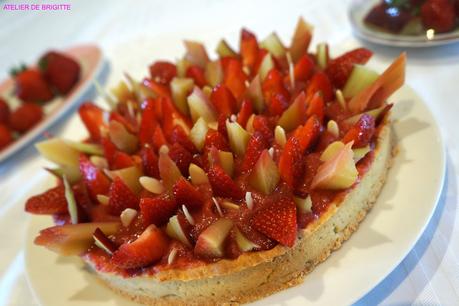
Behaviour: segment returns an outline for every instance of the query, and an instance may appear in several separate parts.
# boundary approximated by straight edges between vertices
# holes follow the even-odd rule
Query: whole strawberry
[[[10,127],[14,130],[21,133],[25,132],[31,128],[35,125],[41,120],[43,116],[43,112],[42,107],[34,103],[24,103],[13,111],[10,116]]]
[[[456,20],[454,3],[449,0],[427,0],[421,7],[421,19],[423,24],[426,29],[433,29],[437,32],[447,32],[453,29],[455,25],[455,18]]]
[[[9,105],[4,99],[0,98],[0,124],[7,124],[10,113],[10,110]]]
[[[80,65],[73,59],[61,53],[53,51],[49,51],[39,60],[39,66],[45,78],[52,87],[60,94],[64,95],[70,92],[70,91],[78,81],[80,77]]]
[[[0,123],[0,149],[2,149],[8,146],[13,140],[10,129],[5,125]]]
[[[17,72],[14,77],[15,77],[16,93],[17,97],[23,101],[28,102],[36,102],[41,103],[49,101],[53,98],[53,93],[50,87],[39,70],[35,69],[27,69]]]

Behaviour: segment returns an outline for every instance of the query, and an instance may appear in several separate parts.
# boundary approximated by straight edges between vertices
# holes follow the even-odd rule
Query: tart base
[[[338,203],[332,203],[324,214],[301,231],[293,248],[287,248],[280,245],[271,250],[262,252],[246,253],[235,260],[223,260],[216,263],[186,270],[170,270],[151,275],[126,278],[116,274],[97,271],[91,262],[87,262],[97,276],[109,287],[120,294],[140,303],[150,305],[235,305],[256,300],[282,290],[302,283],[306,274],[313,270],[315,266],[325,260],[349,238],[374,204],[384,184],[392,158],[393,138],[390,122],[386,122],[379,133],[373,162],[359,184]]]

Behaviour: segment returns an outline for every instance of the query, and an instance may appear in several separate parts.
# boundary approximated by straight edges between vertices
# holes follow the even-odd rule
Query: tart
[[[30,198],[25,205],[26,212],[52,215],[56,225],[41,231],[34,242],[63,255],[79,255],[104,283],[121,294],[145,304],[217,304],[249,302],[300,283],[305,275],[350,237],[375,201],[384,183],[392,156],[393,138],[391,131],[389,96],[403,85],[406,57],[402,53],[381,75],[364,66],[373,54],[369,49],[357,48],[334,58],[330,57],[327,44],[319,44],[315,52],[308,52],[313,28],[300,18],[290,46],[286,49],[275,32],[259,43],[254,34],[245,29],[241,30],[240,49],[237,53],[223,39],[217,47],[218,59],[211,60],[202,44],[185,40],[186,55],[175,63],[160,60],[149,67],[150,76],[139,82],[129,76],[109,93],[103,93],[108,109],[86,102],[79,108],[79,115],[89,133],[88,139],[78,142],[61,139],[49,139],[36,145],[44,157],[56,163],[58,167],[48,170],[58,178],[56,187]]]

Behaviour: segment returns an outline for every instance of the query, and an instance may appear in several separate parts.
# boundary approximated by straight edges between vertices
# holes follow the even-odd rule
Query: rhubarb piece
[[[362,158],[366,156],[366,154],[370,152],[371,150],[370,145],[365,146],[360,148],[357,148],[353,149],[353,154],[354,162],[356,163],[362,159]]]
[[[245,237],[236,227],[235,232],[236,242],[240,250],[244,252],[248,252],[256,249],[260,247],[259,246]]]
[[[124,209],[120,215],[120,218],[121,222],[124,227],[128,227],[132,222],[137,215],[138,214],[137,210],[130,208],[126,208],[125,211]]]
[[[158,226],[165,224],[168,220],[175,212],[178,206],[176,202],[172,199],[161,196],[162,197],[148,198],[142,198],[139,203],[142,220],[144,225],[147,226],[150,224],[154,224]]]
[[[207,96],[202,92],[202,90],[195,86],[192,93],[188,96],[187,100],[192,120],[195,122],[200,118],[204,119],[207,122],[213,122],[217,120],[216,115]]]
[[[402,53],[372,84],[362,91],[361,91],[351,99],[348,105],[350,110],[354,113],[358,113],[366,110],[368,106],[375,108],[379,107],[389,96],[404,84],[405,76],[406,53]]]
[[[258,75],[260,79],[260,81],[263,81],[266,77],[271,69],[275,68],[273,60],[270,53],[269,55],[269,53],[265,55],[261,63],[258,71]]]
[[[352,149],[353,141],[345,145],[333,158],[323,163],[319,168],[311,184],[311,189],[345,189],[351,187],[355,182],[357,180],[358,174],[353,158],[353,153]]]
[[[165,189],[161,182],[157,179],[145,176],[143,176],[139,178],[139,182],[142,186],[144,188],[150,192],[156,194],[160,194],[164,192],[166,190]]]
[[[352,71],[347,79],[342,91],[344,98],[351,98],[355,96],[359,93],[364,90],[372,84],[378,79],[379,75],[378,73],[362,65],[355,64],[353,67]]]
[[[109,123],[109,130],[110,140],[115,144],[118,149],[127,153],[133,153],[137,150],[138,146],[138,138],[134,135],[128,132],[125,126],[117,121],[113,120]]]
[[[320,157],[320,160],[324,162],[329,160],[331,159],[343,149],[345,145],[343,142],[339,141],[335,141],[327,146],[325,150],[322,153]]]
[[[63,179],[65,191],[65,196],[67,203],[67,209],[70,216],[70,220],[72,224],[77,224],[79,219],[78,212],[77,204],[75,198],[72,188],[65,176],[64,177]]]
[[[50,138],[52,139],[45,140],[35,144],[35,146],[42,156],[51,161],[55,163],[63,166],[72,167],[78,167],[79,158],[80,154],[78,150],[68,145],[64,140],[57,138]]]
[[[291,131],[306,121],[306,113],[307,107],[306,100],[306,96],[304,92],[301,92],[295,99],[293,103],[284,111],[279,119],[278,124],[280,126],[287,132]]]
[[[142,171],[137,166],[133,166],[131,167],[124,168],[122,169],[109,171],[105,171],[112,179],[113,180],[117,177],[121,179],[124,183],[133,193],[137,194],[142,190],[142,186],[140,184],[139,179],[142,175]]]
[[[261,89],[260,75],[256,75],[252,80],[249,85],[247,89],[247,96],[252,102],[253,106],[257,113],[261,113],[263,112],[265,108],[265,104],[263,96],[262,87]]]
[[[209,181],[207,175],[203,169],[192,163],[189,167],[189,172],[191,179],[192,182],[195,186],[203,184],[209,184]]]
[[[233,226],[233,222],[228,219],[223,218],[218,220],[205,229],[198,237],[194,251],[195,254],[201,257],[210,258],[220,258],[224,256],[224,242],[230,231]]]
[[[262,209],[257,211],[253,217],[252,224],[256,230],[286,246],[291,247],[295,244],[297,233],[296,210],[296,206],[292,199],[287,198],[283,198],[279,201],[267,206]]]
[[[297,23],[290,47],[289,51],[292,57],[293,62],[297,62],[302,56],[306,54],[312,37],[313,28],[310,24],[306,23],[302,17],[300,17]]]
[[[201,151],[204,145],[204,144],[208,130],[208,125],[206,121],[201,117],[195,122],[195,123],[192,129],[191,129],[189,137],[197,149]]]
[[[312,201],[310,196],[308,196],[305,198],[294,197],[294,201],[296,205],[297,209],[298,212],[302,214],[311,213],[312,211]]]
[[[160,229],[153,225],[149,225],[145,230],[135,241],[121,245],[119,249],[112,255],[112,263],[121,268],[127,269],[144,267],[160,259],[167,251],[169,243],[167,238]]]
[[[277,166],[268,152],[268,150],[264,150],[258,160],[249,178],[249,182],[252,187],[261,192],[267,195],[271,194],[274,190],[279,182],[280,176]]]
[[[193,65],[197,65],[203,69],[207,66],[206,65],[209,60],[205,47],[202,44],[198,42],[185,40],[184,43],[187,53],[186,51],[185,58],[186,60]]]
[[[357,123],[361,117],[365,114],[369,115],[375,119],[375,120],[380,117],[381,114],[383,114],[387,106],[388,105],[384,105],[380,107],[375,109],[369,110],[363,113],[355,115],[351,117],[346,119],[344,123],[353,125]]]
[[[189,112],[187,101],[187,96],[192,92],[194,85],[193,79],[187,78],[176,78],[171,79],[170,85],[173,101],[176,107],[179,109],[182,114],[187,115]]]
[[[91,155],[98,155],[102,156],[104,153],[102,146],[98,144],[93,144],[89,143],[79,142],[69,140],[65,140],[65,143],[72,148],[82,153],[90,154]]]
[[[62,255],[79,255],[87,250],[93,242],[92,235],[97,228],[100,228],[105,234],[110,235],[115,233],[119,227],[120,223],[118,222],[95,222],[91,223],[84,223],[63,225],[50,227],[40,231],[40,235],[35,238],[34,243],[38,245],[44,246],[50,250]]]
[[[108,208],[109,207],[110,214],[119,216],[123,210],[124,211],[127,208],[137,209],[139,205],[139,200],[136,194],[133,193],[129,187],[125,184],[121,178],[115,177],[114,181],[110,187]]]
[[[205,69],[205,78],[208,84],[213,87],[219,84],[223,81],[223,71],[219,60],[216,61],[208,62]]]
[[[162,180],[164,187],[168,190],[170,190],[175,183],[182,175],[179,168],[177,166],[171,158],[165,153],[161,153],[160,151],[159,160],[159,168],[160,176]]]
[[[229,45],[223,38],[218,44],[216,50],[216,51],[220,58],[229,57],[233,57],[237,56],[237,54]]]
[[[50,189],[45,192],[38,195],[33,196],[28,199],[25,205],[25,211],[34,214],[44,214],[48,215],[55,214],[62,214],[67,213],[68,209],[65,194],[65,190],[64,186],[57,186]]]
[[[285,48],[277,34],[273,32],[260,43],[260,47],[264,48],[270,52],[274,57],[279,58],[284,57],[286,52]]]
[[[230,144],[232,150],[236,155],[241,156],[245,153],[246,147],[250,137],[250,134],[236,122],[230,122],[228,119],[226,122],[226,126],[229,140]]]
[[[191,247],[191,244],[185,233],[185,232],[179,222],[177,215],[175,215],[170,218],[166,228],[166,232],[170,237],[179,241],[186,245],[186,246]]]
[[[329,59],[329,48],[327,43],[319,43],[317,46],[316,56],[316,60],[318,65],[321,69],[325,69],[328,65]]]
[[[97,228],[93,234],[93,237],[95,245],[100,248],[106,252],[110,255],[112,255],[117,249],[116,247],[110,239],[104,234],[100,228]]]

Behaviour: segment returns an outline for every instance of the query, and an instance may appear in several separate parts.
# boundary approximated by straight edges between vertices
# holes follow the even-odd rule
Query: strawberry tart
[[[82,142],[53,138],[37,144],[37,148],[44,157],[57,165],[48,171],[57,178],[56,187],[30,198],[24,206],[28,213],[53,215],[55,226],[41,230],[34,242],[62,255],[79,255],[102,281],[116,292],[144,304],[166,305],[195,304],[203,305],[236,304],[255,300],[300,283],[305,275],[350,237],[375,201],[384,183],[391,160],[393,144],[388,97],[404,84],[405,54],[401,54],[382,74],[365,67],[373,52],[359,48],[335,57],[330,57],[327,44],[319,44],[314,51],[308,51],[313,28],[300,18],[290,46],[286,48],[275,32],[259,42],[254,34],[245,29],[241,31],[239,53],[223,39],[217,46],[218,59],[210,59],[202,44],[185,40],[186,54],[176,62],[158,61],[149,66],[149,76],[139,82],[129,76],[108,93],[102,93],[108,105],[105,109],[86,102],[79,108],[79,115],[90,136]]]

